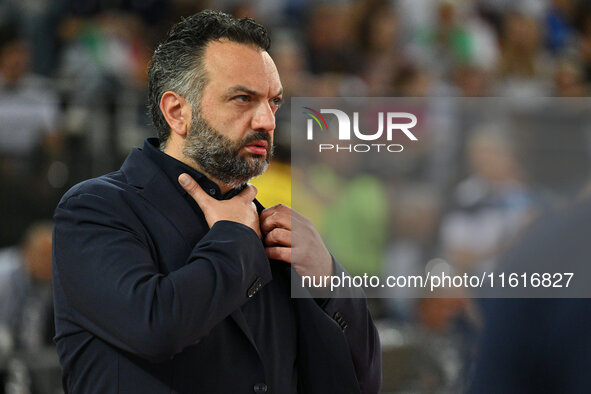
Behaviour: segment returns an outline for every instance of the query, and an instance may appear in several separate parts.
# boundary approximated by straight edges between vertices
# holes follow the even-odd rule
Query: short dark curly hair
[[[149,113],[157,132],[161,147],[165,146],[170,134],[170,128],[160,109],[160,101],[163,94],[167,91],[174,91],[186,99],[191,104],[193,112],[197,110],[202,91],[206,83],[206,77],[203,65],[203,56],[206,45],[210,42],[224,38],[237,43],[253,45],[267,51],[270,46],[270,40],[266,28],[249,18],[236,19],[229,15],[218,11],[206,10],[183,19],[172,27],[164,41],[160,43],[154,52],[148,72],[148,103]]]

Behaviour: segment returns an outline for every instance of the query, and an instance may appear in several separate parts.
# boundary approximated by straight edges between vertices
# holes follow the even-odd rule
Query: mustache
[[[255,131],[254,133],[249,135],[242,140],[240,146],[239,150],[245,147],[249,144],[256,141],[263,140],[267,142],[268,146],[269,150],[272,144],[272,143],[270,135],[268,133],[260,131]]]

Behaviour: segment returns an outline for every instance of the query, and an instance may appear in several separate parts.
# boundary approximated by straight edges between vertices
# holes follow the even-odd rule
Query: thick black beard
[[[183,154],[196,162],[207,175],[233,188],[238,187],[248,182],[251,178],[262,174],[266,169],[272,157],[273,149],[271,138],[267,132],[255,131],[239,141],[234,142],[214,129],[198,112],[193,119],[183,149]],[[258,140],[265,140],[268,144],[266,158],[253,154],[241,155],[240,151],[249,144]]]

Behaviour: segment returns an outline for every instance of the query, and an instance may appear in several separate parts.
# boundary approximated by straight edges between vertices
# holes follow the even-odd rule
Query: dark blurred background
[[[154,134],[146,110],[147,66],[154,48],[175,21],[205,8],[219,9],[240,17],[248,15],[269,28],[272,39],[271,53],[278,67],[287,96],[384,96],[438,98],[497,96],[526,101],[536,97],[587,97],[591,80],[591,2],[572,0],[378,0],[356,1],[269,0],[253,1],[227,0],[0,0],[0,393],[61,393],[58,362],[52,348],[51,271],[51,217],[61,195],[76,182],[118,169],[132,146],[141,146],[143,139]],[[328,168],[317,168],[305,179],[319,208],[306,213],[313,218],[327,241],[344,239],[348,222],[339,214],[357,202],[372,204],[375,219],[397,236],[372,238],[360,267],[345,254],[341,258],[352,272],[417,272],[447,263],[460,272],[477,271],[490,262],[526,224],[534,208],[561,200],[556,187],[573,195],[579,192],[543,166],[556,150],[537,135],[507,136],[499,125],[475,128],[445,125],[392,170],[393,188],[367,178],[349,180]],[[444,294],[439,298],[420,298],[416,293],[393,293],[371,303],[380,326],[384,348],[384,393],[460,393],[466,386],[482,324],[476,304],[458,294]],[[266,174],[255,181],[264,205],[291,201],[289,109],[284,109],[278,114],[277,156]],[[587,167],[590,143],[586,135],[576,138],[558,154],[583,172]],[[545,154],[523,155],[523,148],[533,146]],[[384,201],[395,201],[397,209],[391,210]],[[343,198],[335,202],[336,189]]]

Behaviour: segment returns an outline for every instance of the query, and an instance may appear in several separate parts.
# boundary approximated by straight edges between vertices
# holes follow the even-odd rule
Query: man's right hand
[[[185,173],[179,176],[178,181],[184,189],[197,203],[203,212],[210,229],[217,221],[226,220],[237,222],[245,225],[253,229],[261,239],[259,219],[255,204],[253,202],[258,190],[252,185],[249,185],[237,195],[228,200],[217,200],[208,195],[192,177]]]

